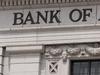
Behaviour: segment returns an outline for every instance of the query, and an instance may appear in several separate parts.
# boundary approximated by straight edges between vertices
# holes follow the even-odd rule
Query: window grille
[[[49,65],[49,69],[50,73],[57,73],[58,69],[58,65],[57,62],[53,61],[55,62],[51,62]]]

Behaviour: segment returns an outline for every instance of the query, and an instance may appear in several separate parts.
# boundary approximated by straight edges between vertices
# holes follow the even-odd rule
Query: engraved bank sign
[[[68,7],[52,8],[43,8],[39,9],[41,8],[35,9],[28,9],[16,10],[0,11],[0,27],[7,28],[20,27],[24,27],[29,26],[27,27],[34,26],[32,27],[37,26],[49,26],[47,25],[51,26],[58,25],[59,27],[59,25],[74,26],[72,25],[79,26],[84,25],[84,26],[88,25],[92,26],[95,25],[99,25],[100,21],[99,23],[100,19],[100,6],[81,6],[77,7],[78,6],[74,7]]]
[[[63,12],[60,10],[49,10],[45,11],[41,11],[43,12],[39,11],[36,11],[35,13],[31,11],[28,11],[27,15],[25,16],[27,17],[24,17],[24,13],[19,12],[15,12],[14,15],[14,20],[13,25],[17,25],[26,24],[29,22],[31,23],[29,24],[41,24],[41,20],[40,22],[41,19],[45,24],[51,23],[49,24],[54,23],[62,23],[62,20],[64,19],[60,19],[61,14],[60,16],[60,14]],[[78,22],[78,21],[82,20],[82,22],[86,22],[91,15],[92,11],[92,8],[85,8],[81,10],[79,9],[75,9],[71,10],[68,17],[69,17],[70,21],[74,22]],[[33,13],[36,14],[37,17],[35,19],[32,15]],[[77,18],[73,18],[75,17],[73,16],[76,11],[77,13],[76,14]],[[66,15],[65,13],[64,15]],[[45,14],[42,14],[43,13]],[[67,22],[67,19],[66,20]]]

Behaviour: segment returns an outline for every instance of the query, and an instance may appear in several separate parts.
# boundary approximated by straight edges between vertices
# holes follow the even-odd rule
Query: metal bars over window
[[[5,48],[2,48],[1,46],[0,51],[0,75],[3,75],[3,71],[4,65],[3,66],[4,61],[4,57],[5,53],[4,55],[5,51]]]

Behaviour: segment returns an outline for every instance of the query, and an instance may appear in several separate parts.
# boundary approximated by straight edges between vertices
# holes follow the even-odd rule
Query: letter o
[[[75,22],[79,21],[82,17],[82,12],[78,9],[74,9],[70,12],[69,16],[70,20],[74,22]],[[77,19],[73,19],[73,17],[72,16],[75,11],[77,11],[79,13],[79,17]]]

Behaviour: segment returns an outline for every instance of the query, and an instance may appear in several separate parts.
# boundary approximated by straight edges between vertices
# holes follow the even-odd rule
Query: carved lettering
[[[35,23],[40,24],[40,18],[46,23],[47,23],[48,13],[50,11],[45,11],[45,15],[44,17],[40,11],[37,11],[37,22]]]
[[[83,9],[83,21],[82,19],[83,23],[85,21],[87,21],[86,17],[90,17],[90,12],[92,12],[92,8],[88,9]],[[87,14],[87,12],[88,12],[88,13]]]
[[[35,23],[32,16],[31,12],[29,10],[29,12],[23,24],[25,24],[30,21],[32,23],[30,24],[35,24]]]
[[[77,21],[81,20],[82,16],[82,12],[78,9],[74,9],[70,12],[69,17],[72,22],[79,22]],[[75,19],[73,18],[73,14],[74,12],[78,12],[79,14],[77,19]]]
[[[19,25],[23,24],[23,13],[19,12],[15,13],[14,14],[14,21],[13,25]]]
[[[50,11],[50,22],[48,23],[54,23],[54,19],[55,19],[57,23],[61,23],[61,22],[58,16],[60,12],[60,10],[56,10],[56,12],[54,11]]]
[[[40,19],[42,19],[44,23],[56,23],[54,22],[58,23],[62,23],[61,22],[58,16],[59,16],[60,10],[55,10],[57,11],[52,10],[54,11],[44,11],[44,15],[42,12],[38,11],[35,13],[37,17],[38,18],[34,18],[32,15],[33,14],[35,14],[29,11],[27,15],[27,17],[25,17],[26,15],[25,14],[20,12],[14,13],[14,21],[13,25],[19,25],[24,24],[24,25],[30,22],[30,24],[40,24],[41,23]]]

